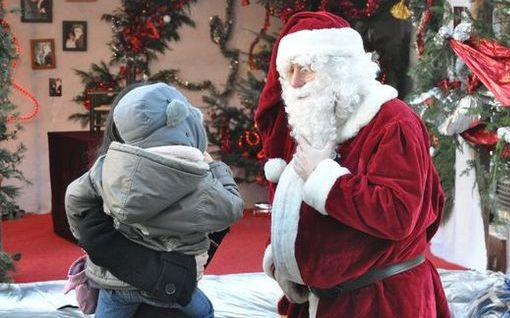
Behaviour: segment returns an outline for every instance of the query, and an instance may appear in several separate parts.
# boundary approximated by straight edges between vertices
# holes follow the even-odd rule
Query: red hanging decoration
[[[461,135],[464,139],[472,144],[479,146],[484,146],[489,148],[493,148],[497,143],[500,140],[495,131],[488,130],[485,128],[485,124],[480,124],[463,132]]]
[[[253,147],[259,145],[261,142],[261,137],[257,130],[253,129],[252,130],[246,131],[245,130],[244,137],[244,138],[249,145]]]
[[[432,0],[427,0],[426,5],[425,11],[423,12],[416,34],[416,45],[418,52],[418,56],[422,55],[425,49],[425,44],[424,39],[426,28],[432,17],[432,13],[430,9],[432,5]]]
[[[473,73],[494,95],[499,102],[505,107],[510,107],[510,49],[503,46],[494,41],[487,39],[481,39],[476,42],[463,43],[452,38],[448,41],[453,50],[462,60]]]
[[[266,5],[265,10],[265,16],[263,25],[259,33],[255,39],[250,45],[248,62],[249,64],[250,69],[253,70],[257,69],[257,65],[256,64],[253,52],[255,47],[260,40],[261,36],[265,34],[267,31],[270,25],[270,13],[269,6]]]

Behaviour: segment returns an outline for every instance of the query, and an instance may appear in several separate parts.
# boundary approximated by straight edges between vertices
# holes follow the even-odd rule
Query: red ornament
[[[264,150],[262,149],[257,153],[256,158],[259,160],[261,160],[265,158],[266,157],[265,154]]]
[[[505,160],[506,160],[510,159],[510,144],[505,144],[502,149],[500,157]]]
[[[242,6],[248,6],[250,3],[250,1],[248,0],[242,0],[241,3]]]
[[[87,110],[90,110],[91,104],[90,100],[89,99],[85,99],[87,100],[84,100],[83,105]]]

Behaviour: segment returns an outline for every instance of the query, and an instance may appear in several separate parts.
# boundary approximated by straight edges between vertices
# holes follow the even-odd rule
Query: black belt
[[[367,286],[375,282],[406,271],[415,267],[424,262],[425,258],[421,253],[420,255],[410,260],[400,263],[381,268],[376,268],[357,278],[349,281],[344,282],[331,288],[324,289],[309,287],[309,290],[314,294],[320,298],[333,298],[343,293],[349,292],[359,288]]]

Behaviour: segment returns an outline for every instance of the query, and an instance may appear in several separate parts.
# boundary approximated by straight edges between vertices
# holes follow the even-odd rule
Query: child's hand
[[[206,152],[208,151],[204,152],[204,160],[206,163],[210,163],[210,162],[214,161],[214,160],[208,152]]]

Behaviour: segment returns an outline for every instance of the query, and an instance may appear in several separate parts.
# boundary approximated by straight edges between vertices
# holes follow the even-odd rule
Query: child
[[[73,235],[79,239],[78,224],[88,210],[102,200],[105,212],[113,217],[116,229],[130,239],[140,244],[156,250],[179,252],[195,256],[197,261],[197,279],[201,277],[206,260],[209,244],[208,233],[223,230],[241,217],[244,205],[229,168],[223,162],[213,161],[206,151],[207,139],[200,111],[189,104],[185,97],[174,88],[162,83],[137,87],[123,96],[113,111],[113,119],[121,140],[126,143],[112,142],[105,156],[100,157],[89,171],[69,185],[66,194],[66,212]],[[197,288],[192,296],[191,302],[184,307],[159,301],[117,279],[105,269],[97,266],[88,260],[86,271],[88,278],[100,288],[96,317],[132,317],[140,304],[145,303],[165,307],[177,307],[190,317],[213,317],[212,305],[205,295]],[[167,284],[166,293],[173,293],[172,284]]]

